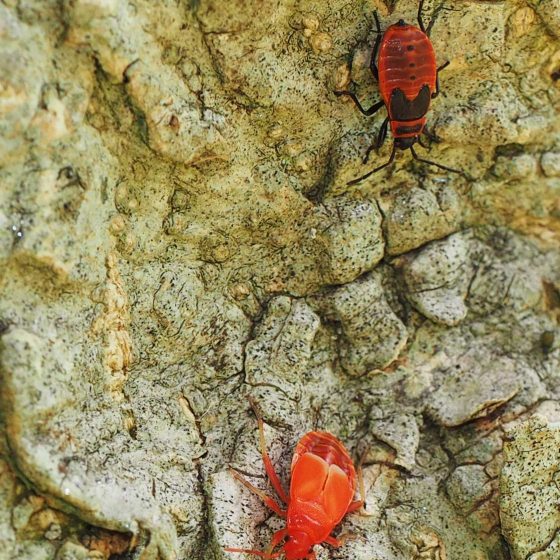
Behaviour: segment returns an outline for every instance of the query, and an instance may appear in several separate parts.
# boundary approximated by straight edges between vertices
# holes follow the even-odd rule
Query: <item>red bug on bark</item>
[[[309,559],[315,560],[316,556],[313,550],[315,544],[326,543],[334,547],[340,547],[351,535],[336,538],[330,534],[347,513],[354,512],[363,506],[364,490],[360,466],[357,474],[350,456],[342,443],[334,436],[327,432],[309,432],[301,438],[296,447],[291,464],[291,479],[289,497],[285,491],[267,453],[262,419],[254,403],[250,402],[258,421],[261,452],[266,471],[275,490],[283,502],[287,505],[287,509],[282,509],[278,502],[243,478],[238,472],[230,468],[231,474],[245,486],[260,497],[267,506],[280,516],[286,519],[286,527],[274,533],[270,545],[266,551],[232,548],[224,548],[228,552],[240,552],[257,555],[265,559],[276,558],[284,554],[287,560]],[[362,499],[353,501],[358,477]],[[286,540],[279,551],[272,552],[285,538]]]
[[[460,171],[419,157],[412,146],[417,142],[424,147],[421,141],[421,133],[435,141],[435,137],[426,130],[426,115],[429,109],[430,101],[439,94],[438,73],[450,63],[448,62],[437,68],[434,49],[429,38],[434,19],[425,27],[422,18],[424,0],[420,0],[417,17],[419,27],[406,24],[402,19],[397,23],[390,26],[382,33],[377,13],[374,13],[377,37],[371,54],[370,69],[374,77],[378,81],[382,99],[368,109],[364,109],[354,93],[346,90],[333,92],[337,95],[348,95],[364,115],[369,116],[374,114],[384,105],[387,109],[388,115],[380,128],[376,143],[369,147],[362,163],[367,163],[372,149],[379,149],[385,140],[389,122],[394,140],[392,151],[388,161],[355,180],[350,181],[348,185],[356,184],[389,165],[393,162],[397,148],[410,150],[415,159],[447,171],[464,174]],[[379,51],[378,61],[376,66],[376,57]]]

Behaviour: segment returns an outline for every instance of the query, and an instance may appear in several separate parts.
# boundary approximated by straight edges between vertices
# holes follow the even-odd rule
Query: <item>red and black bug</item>
[[[436,64],[435,53],[429,37],[434,19],[425,27],[422,18],[424,0],[420,0],[417,17],[419,27],[406,24],[402,19],[397,23],[390,26],[382,33],[377,13],[374,13],[377,36],[371,56],[370,69],[374,77],[378,81],[382,99],[368,109],[364,109],[355,94],[350,91],[334,91],[336,95],[348,95],[364,115],[371,116],[385,105],[388,114],[379,131],[376,143],[368,148],[363,163],[367,163],[372,149],[379,149],[385,140],[389,123],[394,140],[392,151],[388,161],[359,178],[349,182],[348,185],[356,184],[389,165],[393,162],[397,148],[409,149],[416,160],[456,173],[462,172],[419,157],[412,146],[417,142],[423,146],[421,139],[422,133],[432,140],[436,139],[426,129],[426,115],[429,109],[430,101],[439,94],[439,86],[438,73],[450,63],[448,61],[438,68]],[[376,58],[379,52],[377,63]]]

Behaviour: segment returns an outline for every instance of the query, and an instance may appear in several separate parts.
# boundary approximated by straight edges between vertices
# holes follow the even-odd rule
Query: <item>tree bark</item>
[[[560,7],[556,1],[425,3],[423,14],[437,55],[441,89],[428,114],[428,128],[435,137],[417,155],[462,172],[457,174],[412,159],[410,152],[398,150],[393,164],[352,187],[347,184],[388,160],[392,138],[362,163],[386,116],[383,110],[368,119],[335,90],[352,89],[367,108],[380,98],[370,67],[376,9],[383,29],[401,19],[416,26],[417,2],[286,0],[2,0],[0,10],[0,560],[157,559],[163,560],[240,558],[224,547],[264,550],[282,522],[229,473],[231,465],[268,493],[250,396],[263,412],[268,450],[283,483],[288,486],[293,448],[306,431],[330,431],[343,441],[356,461],[362,456],[366,495],[365,512],[346,515],[339,531],[356,535],[339,549],[317,545],[317,558],[490,560],[560,557],[559,471],[560,371]]]

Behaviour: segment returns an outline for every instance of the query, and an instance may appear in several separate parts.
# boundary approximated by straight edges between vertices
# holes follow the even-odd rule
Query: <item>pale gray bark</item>
[[[432,38],[439,63],[451,62],[441,75],[442,94],[433,102],[427,123],[439,139],[418,155],[464,171],[456,175],[413,161],[409,152],[399,152],[394,165],[351,188],[346,183],[387,160],[392,137],[365,167],[360,161],[385,118],[384,110],[368,119],[332,90],[352,87],[368,108],[380,95],[367,66],[374,37],[373,10],[377,8],[384,27],[402,18],[415,24],[417,2],[293,0],[2,0],[0,8],[0,560],[157,559],[220,559],[225,546],[264,549],[282,522],[230,476],[228,465],[239,468],[258,486],[267,489],[248,395],[263,409],[271,458],[286,485],[294,444],[309,430],[328,430],[340,437],[356,460],[365,450],[366,514],[346,516],[341,528],[358,536],[339,549],[317,546],[318,559],[559,559],[558,448],[560,409],[560,202],[560,7],[557,2],[425,2],[425,20],[437,12]]]

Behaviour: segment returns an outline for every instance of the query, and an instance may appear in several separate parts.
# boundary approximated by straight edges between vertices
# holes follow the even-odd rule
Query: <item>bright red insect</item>
[[[364,109],[354,93],[350,91],[336,91],[335,95],[348,95],[363,114],[369,116],[374,114],[384,105],[387,109],[388,115],[380,128],[376,143],[367,150],[364,163],[368,161],[372,149],[379,149],[385,140],[389,122],[394,140],[392,152],[388,161],[359,178],[349,182],[348,185],[356,184],[389,165],[393,162],[397,148],[410,150],[415,159],[451,172],[462,173],[462,172],[419,157],[412,146],[417,142],[424,147],[420,139],[422,133],[434,141],[435,139],[426,129],[426,115],[429,109],[431,99],[435,98],[439,93],[438,73],[450,63],[448,62],[437,68],[434,50],[429,37],[434,20],[425,28],[422,19],[422,11],[424,0],[420,0],[418,12],[418,27],[406,24],[402,19],[397,23],[388,27],[385,33],[381,32],[378,16],[374,13],[377,36],[371,57],[370,69],[378,82],[382,99],[368,109]],[[379,51],[377,66],[375,61]]]
[[[269,559],[276,558],[284,554],[287,560],[295,560],[302,559],[315,560],[316,556],[312,549],[315,544],[326,543],[336,547],[340,547],[349,535],[337,539],[330,534],[346,514],[358,510],[363,504],[363,500],[352,501],[356,488],[356,471],[349,455],[343,444],[332,434],[325,432],[310,432],[303,436],[297,444],[291,464],[291,480],[289,498],[285,492],[267,453],[262,418],[253,404],[259,427],[261,452],[266,471],[274,488],[281,499],[287,506],[286,511],[272,498],[245,480],[237,471],[229,469],[233,476],[262,499],[267,506],[286,520],[286,527],[276,532],[273,536],[269,547],[266,551],[226,548],[227,552],[243,552]],[[358,477],[363,498],[363,485],[359,468]],[[272,552],[285,538],[286,539],[280,551]]]

